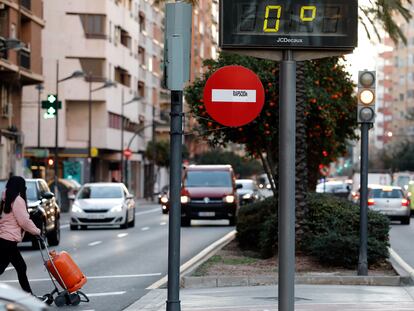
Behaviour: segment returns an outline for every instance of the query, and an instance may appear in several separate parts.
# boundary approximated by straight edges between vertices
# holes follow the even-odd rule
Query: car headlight
[[[241,198],[246,199],[251,199],[252,197],[253,196],[249,193],[246,194],[242,196],[244,197]]]
[[[82,213],[83,211],[75,202],[72,206],[72,212],[75,213]]]
[[[186,204],[190,202],[190,197],[186,196],[187,195],[182,195],[180,199],[181,203],[182,204]]]
[[[123,205],[120,205],[116,206],[110,209],[110,212],[116,212],[114,213],[118,212],[121,212],[123,207]]]
[[[160,202],[164,204],[168,203],[168,198],[166,196],[162,196],[164,197],[161,197],[160,201],[162,201]]]
[[[224,197],[223,200],[225,203],[233,203],[235,202],[235,198],[234,195],[228,195]]]

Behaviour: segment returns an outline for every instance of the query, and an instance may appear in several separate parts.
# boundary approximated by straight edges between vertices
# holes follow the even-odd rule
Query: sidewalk
[[[336,285],[295,285],[295,310],[302,311],[362,311],[366,310],[391,311],[414,310],[414,287],[390,286],[358,286]],[[232,287],[201,289],[184,289],[180,290],[181,311],[277,311],[277,286],[245,286],[243,287]],[[124,310],[129,311],[166,311],[166,302],[167,289],[154,289],[132,305]]]

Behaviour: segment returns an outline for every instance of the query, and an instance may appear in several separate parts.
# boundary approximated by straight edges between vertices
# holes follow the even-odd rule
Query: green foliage
[[[155,154],[155,161],[157,166],[165,167],[169,167],[169,163],[170,145],[168,141],[156,141],[155,144],[155,151],[154,148],[154,144],[151,140],[147,145],[146,152],[145,150],[145,155],[150,161],[154,161],[154,156]]]
[[[238,178],[249,178],[254,175],[261,173],[263,169],[260,164],[257,160],[248,159],[240,156],[232,152],[227,152],[215,149],[197,156],[195,160],[196,164],[231,164]]]
[[[414,171],[414,157],[412,156],[414,152],[414,145],[412,142],[406,141],[399,145],[389,149],[383,150],[381,154],[380,158],[383,162],[385,167],[390,169],[395,172],[398,171]]]
[[[224,146],[230,142],[244,145],[247,151],[255,157],[266,155],[269,161],[273,174],[276,175],[276,171],[279,137],[278,129],[279,125],[278,108],[279,103],[278,94],[279,87],[278,82],[279,66],[276,62],[222,52],[218,59],[205,61],[208,70],[204,76],[185,89],[185,95],[192,114],[198,122],[199,126],[195,130],[213,146]],[[305,68],[305,94],[308,107],[306,114],[306,118],[308,149],[308,169],[314,173],[309,175],[315,183],[318,177],[318,167],[320,163],[328,163],[345,154],[347,141],[355,138],[354,130],[356,129],[356,98],[352,95],[354,86],[349,75],[339,63],[339,58],[328,58],[321,60],[307,62]],[[224,66],[235,64],[245,66],[257,74],[263,83],[265,90],[265,102],[263,110],[257,119],[242,127],[224,127],[210,118],[206,111],[203,101],[203,93],[206,80],[218,69]],[[277,180],[275,175],[273,180]]]
[[[321,263],[332,266],[339,266],[349,268],[356,267],[358,260],[359,236],[359,207],[348,201],[326,194],[308,193],[307,198],[308,211],[304,218],[304,222],[301,228],[304,232],[304,238],[302,242],[297,241],[297,250],[313,256],[318,259]],[[267,258],[277,253],[277,223],[276,202],[272,197],[264,201],[241,207],[237,228],[237,238],[241,248],[258,252],[262,257]],[[388,258],[389,234],[389,222],[388,218],[376,212],[368,211],[368,261],[370,265],[377,263]]]

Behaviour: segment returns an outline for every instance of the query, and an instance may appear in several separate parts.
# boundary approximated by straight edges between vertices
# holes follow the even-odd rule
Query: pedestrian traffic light
[[[375,119],[375,104],[376,98],[375,93],[376,75],[376,71],[371,71],[366,70],[362,71],[359,71],[358,78],[358,114],[357,118],[359,123],[374,123]]]

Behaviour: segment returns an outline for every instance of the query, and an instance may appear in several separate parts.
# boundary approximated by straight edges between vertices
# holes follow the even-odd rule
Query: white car
[[[27,293],[22,290],[16,288],[8,285],[4,283],[0,283],[0,310],[6,310],[37,311],[44,311],[48,310],[47,305],[36,298],[34,296]]]
[[[135,201],[133,195],[129,193],[127,189],[123,183],[89,183],[82,186],[78,193],[72,206],[70,214],[71,218],[70,227],[71,230],[77,230],[78,228],[85,229],[89,226],[119,226],[124,229],[135,226]]]

